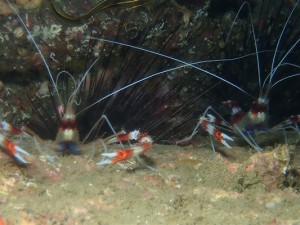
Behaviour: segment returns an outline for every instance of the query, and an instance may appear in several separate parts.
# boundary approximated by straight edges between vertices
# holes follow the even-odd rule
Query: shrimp
[[[117,154],[118,158],[110,161],[106,160],[97,164],[100,165],[104,165],[129,159],[133,156],[141,161],[139,156],[152,148],[152,139],[147,134],[134,131],[127,134],[123,130],[119,133],[116,132],[105,114],[101,115],[97,122],[89,132],[81,143],[78,128],[77,115],[75,111],[76,106],[80,105],[80,100],[78,100],[78,93],[84,89],[83,87],[86,83],[86,79],[89,75],[90,71],[99,59],[99,58],[94,61],[90,67],[86,70],[81,79],[77,81],[69,72],[63,71],[58,74],[55,81],[48,64],[42,52],[25,23],[13,5],[8,1],[7,1],[16,14],[24,28],[28,34],[36,49],[38,51],[48,73],[48,75],[52,84],[48,91],[51,100],[56,107],[57,124],[58,128],[54,142],[50,147],[64,154],[82,154],[82,149],[91,148],[91,147],[96,148],[102,147],[106,150],[106,144],[110,144],[118,142],[122,148]],[[0,145],[4,147],[6,151],[12,155],[18,162],[25,165],[29,163],[21,155],[21,154],[29,156],[29,153],[17,146],[11,141],[0,134]],[[91,143],[85,144],[86,141],[94,130],[99,128],[104,121],[107,123],[113,135],[109,140],[105,141],[105,139],[97,139]],[[129,149],[124,149],[122,142],[125,141],[136,140],[139,146],[134,146]],[[19,134],[21,131],[2,121],[2,130],[9,130]],[[41,143],[42,141],[34,131],[27,127],[25,128],[26,132],[32,136],[34,140]],[[70,83],[72,84],[70,89],[74,89],[71,93],[65,92],[63,97],[60,92],[60,90],[64,90]],[[40,113],[39,105],[34,105],[34,99],[30,98],[31,103],[32,102],[36,112]],[[112,153],[103,153],[103,157],[112,157]],[[61,83],[63,87],[62,89],[57,85],[62,77],[63,81]],[[121,153],[127,153],[126,157],[121,158],[119,157]],[[34,118],[41,121],[46,118],[42,116],[39,118]],[[36,96],[36,98],[43,98],[40,96]],[[80,111],[85,111],[88,107]]]
[[[133,58],[130,65],[121,67],[121,65],[118,73],[121,74],[123,68],[130,68],[136,75],[139,71],[142,76],[135,76],[134,79],[126,80],[116,76],[114,78],[121,81],[112,91],[105,92],[104,96],[97,95],[84,105],[85,98],[84,93],[89,85],[92,86],[92,83],[88,84],[87,80],[91,78],[90,73],[98,62],[96,59],[92,64],[83,74],[80,79],[74,79],[73,84],[74,88],[72,93],[68,96],[66,101],[58,93],[65,88],[58,89],[57,84],[59,79],[55,80],[43,55],[27,28],[27,33],[34,44],[41,57],[49,76],[50,82],[53,90],[49,92],[55,96],[56,100],[53,100],[54,104],[59,110],[55,111],[53,115],[57,115],[58,127],[58,131],[55,135],[56,139],[55,144],[58,151],[65,153],[79,154],[83,148],[92,146],[92,142],[103,147],[111,143],[105,143],[104,139],[100,138],[87,144],[86,142],[90,136],[90,133],[79,141],[81,125],[77,120],[82,115],[95,109],[99,109],[101,104],[105,105],[104,102],[112,105],[116,103],[114,100],[116,95],[120,93],[124,95],[124,100],[117,102],[118,106],[123,104],[130,108],[131,104],[127,100],[131,95],[129,93],[133,92],[131,88],[141,84],[142,88],[147,82],[150,83],[150,79],[157,77],[161,77],[184,68],[190,68],[202,74],[215,78],[236,89],[243,93],[248,94],[244,89],[225,78],[221,75],[217,75],[199,66],[201,64],[215,62],[226,62],[226,59],[201,61],[197,62],[187,62],[184,60],[145,48],[125,43],[117,40],[110,40],[92,35],[83,37],[87,40],[97,43],[110,45],[132,49],[132,53],[127,55]],[[218,129],[214,117],[210,112],[212,108],[208,108],[200,119],[201,123],[197,127],[201,125],[206,132],[213,136],[227,147],[231,145],[226,141],[233,141],[233,138]],[[156,58],[164,59],[177,65],[175,67],[164,69],[154,73],[145,75],[143,68],[146,67],[142,64],[137,64],[140,66],[135,66],[133,52],[140,52],[147,54],[146,58],[149,63],[146,68],[150,67]],[[129,149],[131,150],[122,152],[123,147],[120,148],[122,154],[127,152],[129,156],[136,156],[139,161],[139,156],[149,150],[150,143],[152,143],[152,138],[149,143],[137,142],[137,146]],[[99,165],[113,164],[115,162],[119,162],[118,153],[109,153],[105,151],[102,156],[109,158],[103,163],[99,162]],[[165,104],[162,100],[152,96],[151,97],[148,104],[146,99],[140,106],[145,111],[151,107],[145,107],[152,104]],[[104,113],[98,113],[101,121],[94,124],[101,124],[104,120],[113,134],[116,138],[119,134],[112,129],[112,125],[107,118]],[[152,89],[147,89],[147,93],[158,93],[160,90],[155,87],[160,81],[152,82]],[[136,100],[140,101],[140,103],[146,89],[141,88],[135,96]],[[130,118],[133,122],[136,116],[142,117],[141,113],[130,113]],[[95,83],[108,81],[104,75],[98,79],[94,79]],[[166,121],[162,120],[152,126],[157,127]],[[171,90],[169,95],[175,95],[178,89]],[[72,79],[73,76],[64,71],[64,76],[68,77]],[[97,128],[93,127],[90,131],[98,133]],[[112,68],[106,67],[99,72],[110,70]],[[154,59],[148,60],[148,55],[153,55]],[[137,128],[132,127],[131,131]],[[40,111],[37,107],[35,111]],[[21,16],[18,20],[22,21]],[[43,134],[34,134],[36,136]],[[102,84],[101,88],[106,85]],[[234,61],[237,59],[229,59]],[[128,157],[123,158],[128,160]]]
[[[299,115],[292,116],[271,129],[268,125],[269,119],[269,103],[270,93],[273,88],[283,82],[292,78],[297,78],[300,74],[299,70],[300,66],[290,62],[286,62],[289,57],[300,43],[300,37],[294,36],[287,50],[280,50],[284,35],[287,30],[292,17],[298,9],[299,1],[296,1],[285,22],[278,38],[275,44],[275,49],[271,60],[269,73],[263,78],[261,69],[262,67],[262,60],[260,55],[270,51],[260,50],[253,23],[251,8],[248,2],[244,2],[241,6],[233,22],[225,42],[227,43],[232,29],[240,13],[245,6],[248,10],[250,17],[251,31],[253,36],[257,67],[259,92],[258,97],[254,102],[251,108],[248,112],[243,111],[237,101],[231,100],[224,101],[223,104],[231,109],[231,121],[227,122],[213,107],[209,106],[202,115],[201,115],[197,124],[191,135],[177,142],[179,144],[191,140],[198,131],[198,127],[200,126],[219,142],[220,142],[228,148],[232,148],[223,140],[226,139],[232,141],[234,140],[226,134],[219,131],[219,129],[226,130],[228,132],[236,134],[240,136],[252,147],[257,151],[262,151],[262,149],[256,142],[252,136],[252,133],[270,130],[284,130],[291,129],[299,133]],[[281,75],[280,70],[287,67],[292,67],[292,74],[288,74],[281,78],[277,78]],[[213,143],[212,144],[213,153],[215,153],[215,149]]]

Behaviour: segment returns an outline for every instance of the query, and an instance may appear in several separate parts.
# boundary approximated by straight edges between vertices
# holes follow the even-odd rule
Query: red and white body
[[[112,159],[107,159],[97,163],[97,165],[101,165],[114,164],[122,161],[127,160],[133,157],[137,157],[138,158],[147,151],[151,149],[152,147],[152,139],[145,133],[140,132],[137,130],[135,130],[129,133],[118,135],[108,140],[107,143],[110,144],[120,142],[133,140],[137,141],[137,145],[129,148],[117,150],[116,152],[110,153],[102,153],[102,155],[106,157]]]
[[[7,153],[16,159],[18,163],[24,165],[29,163],[21,156],[24,155],[29,156],[29,153],[25,151],[25,150],[18,146],[12,141],[6,137],[1,133],[0,134],[0,145],[5,151]],[[9,124],[4,121],[0,122],[0,131],[7,131],[12,133],[16,135],[25,134],[22,130],[19,129],[14,126]]]

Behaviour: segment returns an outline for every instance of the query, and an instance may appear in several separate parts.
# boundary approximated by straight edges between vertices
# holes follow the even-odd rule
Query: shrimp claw
[[[200,118],[200,122],[203,129],[216,139],[218,141],[228,148],[232,148],[231,147],[226,141],[226,140],[233,141],[233,139],[229,136],[224,133],[221,132],[221,131],[214,127],[211,121],[212,119],[211,120],[212,115],[208,114],[208,118],[207,118],[203,116]]]

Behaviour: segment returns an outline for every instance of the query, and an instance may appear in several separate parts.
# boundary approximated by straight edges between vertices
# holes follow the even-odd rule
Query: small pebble
[[[265,207],[269,209],[273,209],[277,207],[277,205],[279,205],[283,200],[282,198],[278,197],[273,197],[271,200],[265,203]]]
[[[13,32],[15,37],[18,38],[22,38],[23,37],[25,33],[23,29],[24,28],[18,27],[16,29],[15,28]]]

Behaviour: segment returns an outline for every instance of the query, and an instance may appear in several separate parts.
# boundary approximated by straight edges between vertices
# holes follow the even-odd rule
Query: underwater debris
[[[62,25],[54,24],[49,25],[51,26],[46,26],[38,25],[34,26],[33,29],[32,35],[35,37],[37,36],[41,36],[44,41],[49,40],[55,39],[55,38],[61,34],[62,30]]]
[[[17,38],[21,38],[24,37],[25,33],[26,32],[22,29],[24,28],[18,27],[16,28],[15,28],[13,32],[15,37]]]
[[[16,0],[16,4],[21,6],[22,7],[27,10],[35,10],[39,9],[42,4],[43,0]]]
[[[68,13],[56,6],[58,5],[52,1],[50,1],[50,4],[53,11],[58,18],[64,22],[67,22],[71,24],[81,24],[83,23],[92,16],[102,11],[116,8],[129,10],[134,9],[142,5],[146,4],[147,0],[126,0],[128,1],[120,0],[112,0],[110,1],[101,1],[91,8],[91,9],[84,13],[78,16],[75,16]]]
[[[291,153],[296,147],[285,145],[280,145],[269,152],[259,153],[252,156],[244,164],[244,169],[248,172],[255,172],[260,176],[263,183],[267,191],[272,191],[278,189],[278,187],[283,187],[283,182],[282,178],[286,175],[287,171],[291,171],[290,165],[291,161]]]
[[[0,15],[8,15],[12,13],[12,11],[9,6],[5,2],[1,1],[0,4]]]
[[[210,174],[211,179],[217,179],[213,182],[216,187],[232,190],[242,193],[248,190],[264,190],[268,192],[275,192],[281,189],[289,189],[297,193],[299,189],[299,175],[297,171],[298,166],[298,162],[294,161],[294,155],[297,150],[295,146],[287,145],[279,145],[262,152],[258,152],[252,155],[250,152],[246,153],[244,148],[238,147],[233,147],[228,155],[223,155],[219,154],[208,161],[199,163],[196,169],[201,173],[203,171]],[[206,180],[201,181],[206,185],[212,185]]]

